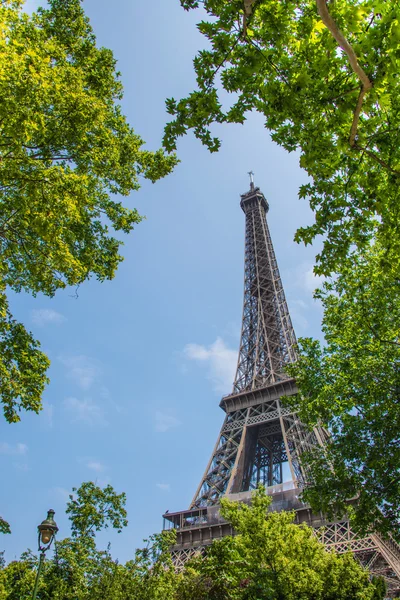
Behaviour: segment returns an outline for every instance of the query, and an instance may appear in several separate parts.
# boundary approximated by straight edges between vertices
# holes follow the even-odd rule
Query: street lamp
[[[45,559],[45,553],[50,547],[58,530],[57,524],[54,520],[55,510],[50,509],[45,520],[38,526],[38,549],[40,553],[39,563],[33,593],[32,600],[36,600],[38,585],[43,563]]]

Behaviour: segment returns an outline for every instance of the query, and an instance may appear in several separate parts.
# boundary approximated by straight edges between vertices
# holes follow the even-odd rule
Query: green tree
[[[400,346],[399,331],[400,313],[399,276],[395,268],[385,264],[386,252],[375,245],[363,254],[346,262],[341,275],[316,294],[324,306],[323,330],[326,342],[323,348],[318,341],[310,339],[301,340],[299,361],[288,369],[296,378],[302,393],[294,404],[302,418],[312,425],[319,422],[332,432],[332,439],[323,452],[317,450],[305,459],[310,464],[314,485],[305,491],[305,496],[318,511],[345,513],[346,499],[358,496],[358,503],[353,509],[354,524],[366,531],[372,523],[384,532],[391,530],[400,540],[400,452],[399,435],[400,413]]]
[[[24,553],[19,561],[13,561],[6,566],[0,571],[1,575],[0,582],[0,598],[6,600],[31,600],[36,575],[37,561],[29,551]],[[3,585],[3,591],[1,587],[1,582]]]
[[[399,126],[400,94],[398,71],[400,64],[400,3],[377,0],[347,0],[329,3],[324,0],[180,0],[186,11],[202,5],[209,18],[197,25],[208,41],[208,49],[200,51],[194,60],[198,89],[182,100],[167,99],[167,107],[173,119],[165,128],[164,146],[172,151],[178,138],[190,130],[212,151],[218,150],[220,142],[210,134],[213,123],[243,123],[249,110],[261,112],[273,140],[290,152],[296,150],[300,153],[300,164],[307,172],[311,181],[299,189],[299,197],[308,200],[316,222],[295,232],[295,241],[309,244],[322,235],[323,248],[316,258],[315,272],[330,278],[323,292],[325,349],[310,339],[300,340],[300,360],[291,372],[296,376],[302,396],[297,403],[305,422],[313,426],[318,417],[334,434],[327,455],[313,456],[315,487],[306,494],[314,509],[345,509],[345,497],[361,494],[356,523],[366,528],[370,524],[398,529],[399,509],[398,497],[400,460],[398,438],[399,420],[397,391],[399,310],[400,234],[399,222],[400,132]],[[221,88],[234,98],[230,106],[220,100]]]
[[[86,482],[74,490],[67,505],[67,511],[71,524],[71,537],[56,543],[56,552],[53,558],[46,562],[42,580],[41,600],[124,600],[132,599],[151,600],[161,600],[172,598],[178,576],[174,571],[169,550],[175,539],[175,532],[167,532],[150,537],[145,548],[136,551],[134,560],[122,565],[112,558],[110,548],[99,550],[96,545],[95,533],[110,527],[120,532],[127,524],[127,516],[125,508],[126,494],[117,494],[109,484],[103,489],[90,482]]]
[[[1,517],[0,518],[0,533],[11,533],[10,527],[8,523]]]
[[[173,530],[150,536],[149,540],[145,540],[146,546],[136,551],[134,560],[130,561],[126,563],[127,573],[127,577],[130,581],[131,589],[133,591],[132,598],[139,598],[142,600],[162,600],[165,598],[174,598],[180,575],[176,573],[173,565],[170,551],[171,547],[176,541],[176,532]]]
[[[267,513],[271,500],[260,487],[253,497],[251,505],[222,500],[221,514],[234,526],[237,535],[214,542],[207,551],[204,558],[200,556],[192,560],[185,570],[177,594],[178,600],[229,600],[347,600],[384,598],[385,590],[370,582],[367,573],[353,558],[350,554],[338,555],[334,552],[328,552],[313,534],[312,529],[304,525],[294,525],[294,512]]]
[[[145,547],[136,551],[134,558],[123,565],[111,557],[110,547],[106,551],[97,549],[93,533],[109,524],[119,530],[126,522],[123,495],[119,495],[109,486],[103,490],[91,484],[82,484],[68,504],[72,536],[57,543],[55,555],[45,562],[39,590],[41,600],[321,600],[383,600],[385,593],[385,584],[380,580],[371,583],[367,574],[348,553],[340,556],[323,548],[308,527],[295,525],[293,513],[267,513],[270,501],[261,487],[255,494],[251,506],[223,500],[221,510],[224,517],[232,523],[238,535],[214,542],[207,551],[205,556],[199,555],[187,564],[182,573],[174,572],[170,550],[175,541],[175,531],[164,532],[150,537]],[[20,561],[14,561],[5,567],[0,562],[0,600],[29,600],[32,589],[38,560],[28,551],[22,555]]]
[[[126,494],[117,494],[110,484],[102,488],[91,482],[84,482],[78,489],[74,488],[67,504],[66,512],[69,517],[71,525],[71,537],[56,542],[56,547],[54,555],[51,559],[46,561],[41,582],[40,600],[82,600],[100,598],[93,593],[101,581],[118,580],[119,564],[112,559],[109,549],[105,551],[99,550],[96,546],[95,533],[110,527],[120,532],[127,524],[127,514],[125,508]],[[118,595],[110,596],[110,600],[119,599]],[[103,586],[103,591],[108,588]]]
[[[337,271],[343,258],[355,248],[364,249],[375,234],[394,250],[398,263],[400,238],[398,229],[400,158],[400,134],[397,125],[400,106],[397,72],[400,65],[400,7],[398,1],[389,3],[379,0],[349,0],[329,4],[329,11],[325,0],[203,0],[180,0],[186,11],[202,6],[210,18],[198,24],[198,28],[208,40],[208,49],[200,51],[194,60],[198,89],[179,101],[167,99],[168,112],[175,118],[165,128],[164,146],[170,150],[175,149],[177,138],[190,130],[212,151],[218,150],[221,141],[211,135],[210,125],[214,123],[244,123],[247,111],[256,110],[265,116],[265,127],[271,132],[272,139],[289,151],[300,150],[300,165],[306,170],[312,181],[300,188],[300,197],[308,198],[315,215],[315,224],[297,231],[296,238],[310,244],[319,235],[324,236],[323,250],[317,258],[317,272],[325,275]],[[234,96],[231,105],[220,101],[220,88]]]
[[[0,552],[0,600],[6,600],[7,596],[6,583],[6,577],[4,573],[5,562],[4,557],[4,552]]]
[[[23,10],[23,0],[0,0],[0,249],[2,257],[0,268],[0,392],[6,419],[10,422],[18,421],[21,409],[37,412],[41,409],[41,394],[47,382],[46,373],[49,363],[39,344],[21,323],[16,323],[9,310],[5,288],[53,296],[57,290],[78,285],[94,275],[98,280],[112,279],[121,260],[120,249],[122,242],[110,234],[111,230],[127,233],[142,219],[137,210],[127,208],[115,196],[125,196],[138,189],[141,176],[154,181],[168,174],[177,162],[175,156],[143,149],[143,141],[130,127],[121,111],[122,87],[111,50],[97,47],[94,34],[78,0],[49,0],[49,9],[40,9],[30,17]]]
[[[73,488],[73,493],[70,497],[67,507],[66,512],[71,522],[72,538],[82,539],[91,544],[94,542],[95,533],[110,526],[110,525],[119,532],[128,525],[127,514],[125,509],[126,497],[125,493],[117,495],[111,485],[108,485],[103,489],[91,482],[83,482],[79,488]]]

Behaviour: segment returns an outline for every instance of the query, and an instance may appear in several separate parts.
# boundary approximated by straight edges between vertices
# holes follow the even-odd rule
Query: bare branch
[[[400,176],[400,171],[391,168],[389,164],[381,159],[373,152],[364,147],[360,146],[356,143],[354,143],[353,146],[354,149],[358,150],[363,152],[379,163],[382,166],[390,172],[397,176]]]
[[[352,47],[337,26],[330,14],[327,7],[326,0],[316,0],[318,11],[323,22],[347,56],[354,72],[356,73],[363,85],[363,88],[367,91],[372,87],[372,83],[364,71],[360,66],[358,62],[357,57]]]
[[[354,114],[350,133],[349,142],[351,147],[355,147],[355,141],[357,133],[358,125],[359,120],[362,106],[365,93],[366,93],[366,89],[363,87],[360,92],[359,95],[356,107]]]
[[[248,20],[252,13],[252,5],[257,1],[255,0],[243,0],[244,5],[243,26],[243,36],[246,37],[247,35],[247,24]]]
[[[220,68],[224,66],[230,55],[236,47],[240,40],[239,35],[235,40],[234,44],[233,45],[229,50],[220,63],[216,67],[214,71],[210,77],[207,86],[208,91],[211,87],[213,83],[214,79],[218,72]]]
[[[252,13],[252,6],[255,2],[257,0],[244,0],[244,10],[245,14],[247,17],[251,15]]]
[[[330,14],[327,5],[326,0],[316,0],[317,8],[322,21],[328,29],[341,48],[347,56],[351,67],[362,83],[362,88],[359,95],[353,118],[350,134],[349,142],[351,147],[355,147],[355,143],[360,115],[365,94],[372,88],[373,84],[365,72],[359,64],[354,49],[341,32]]]

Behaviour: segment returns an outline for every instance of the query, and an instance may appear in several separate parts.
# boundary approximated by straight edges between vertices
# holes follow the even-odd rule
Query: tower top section
[[[266,217],[269,207],[268,202],[259,188],[254,186],[253,173],[250,172],[250,190],[241,196],[240,204],[246,218],[245,253],[245,279],[242,329],[237,370],[232,395],[264,388],[289,379],[285,367],[296,359],[296,340],[288,309]]]
[[[246,193],[241,195],[241,200],[240,205],[245,214],[246,214],[249,209],[254,208],[257,204],[261,204],[266,214],[269,210],[269,205],[264,195],[261,191],[259,187],[255,187],[254,182],[254,174],[251,170],[248,174],[250,177],[250,190]]]

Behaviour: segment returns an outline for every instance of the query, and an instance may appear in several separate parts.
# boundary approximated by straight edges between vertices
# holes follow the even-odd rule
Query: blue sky
[[[307,180],[296,155],[287,153],[272,143],[259,115],[251,114],[243,126],[221,126],[214,129],[223,141],[220,153],[211,155],[191,135],[179,142],[178,152],[181,162],[172,175],[154,185],[147,182],[126,201],[147,217],[125,241],[123,262],[114,281],[100,284],[93,280],[80,287],[78,299],[70,289],[51,299],[18,294],[11,298],[11,311],[34,333],[51,359],[50,382],[44,396],[44,410],[40,415],[22,414],[21,424],[2,423],[0,431],[0,463],[2,471],[1,514],[10,521],[14,534],[2,537],[0,545],[9,561],[29,547],[36,551],[36,527],[51,506],[55,510],[61,538],[69,534],[68,521],[63,513],[70,488],[88,480],[112,484],[118,492],[126,491],[129,526],[121,535],[108,531],[99,536],[100,547],[111,541],[113,555],[123,561],[130,559],[143,538],[162,529],[162,512],[187,509],[202,475],[224,417],[218,405],[220,397],[231,389],[239,341],[243,286],[244,216],[239,206],[240,194],[249,190],[247,171],[254,170],[256,185],[260,186],[270,203],[269,224],[294,325],[298,336],[320,336],[321,310],[311,297],[317,282],[312,273],[313,257],[318,248],[305,248],[292,242],[296,228],[313,221],[306,201],[297,199],[298,186]],[[113,49],[125,89],[123,109],[130,122],[151,149],[159,148],[166,117],[164,98],[179,97],[191,91],[195,84],[191,58],[204,43],[195,26],[200,14],[183,12],[178,0],[154,0],[150,4],[136,0],[84,0],[84,5],[100,44]],[[40,2],[29,0],[26,9],[33,10]]]

